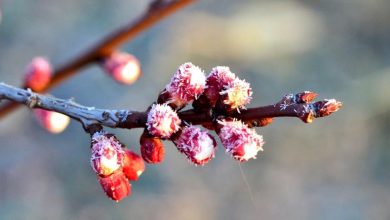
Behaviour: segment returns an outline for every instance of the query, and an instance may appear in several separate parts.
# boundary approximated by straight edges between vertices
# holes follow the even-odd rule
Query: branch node
[[[26,103],[29,108],[34,108],[38,103],[39,105],[39,100],[36,94],[31,91],[32,90],[28,88],[27,90],[28,94],[28,97]]]

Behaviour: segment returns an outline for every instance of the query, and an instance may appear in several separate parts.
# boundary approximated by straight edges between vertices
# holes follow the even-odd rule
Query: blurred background
[[[72,97],[79,103],[100,108],[144,110],[153,101],[180,64],[190,61],[209,72],[213,66],[227,65],[238,75],[251,83],[254,91],[252,106],[271,104],[287,93],[311,90],[320,94],[318,99],[335,98],[344,103],[343,109],[331,116],[306,124],[295,118],[278,118],[268,127],[256,129],[264,137],[266,144],[258,159],[241,164],[242,176],[239,164],[219,148],[216,158],[203,167],[192,166],[170,143],[166,143],[166,157],[161,165],[147,166],[147,170],[133,186],[133,195],[119,203],[109,200],[104,194],[89,164],[90,150],[89,136],[84,133],[79,123],[73,121],[65,132],[54,136],[41,128],[27,108],[22,108],[0,121],[0,219],[249,219],[390,219],[390,61],[390,2],[386,0],[337,0],[319,1],[297,0],[247,0],[243,1],[223,0],[217,1],[200,1],[171,16],[127,44],[122,49],[135,55],[141,60],[144,75],[132,86],[122,86],[113,81],[95,64],[50,92],[55,96],[68,99]],[[0,35],[0,81],[19,86],[26,66],[35,55],[47,56],[54,65],[58,66],[92,45],[104,35],[142,14],[150,1],[104,0],[3,0],[0,4],[1,12]],[[142,130],[117,130],[111,130],[132,149],[139,151],[138,138]]]

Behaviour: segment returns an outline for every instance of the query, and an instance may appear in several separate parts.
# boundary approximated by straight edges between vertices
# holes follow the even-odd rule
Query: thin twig
[[[4,83],[0,83],[0,99],[6,99],[23,104],[31,108],[39,108],[57,112],[64,114],[78,121],[87,129],[91,126],[98,125],[114,128],[128,128],[126,129],[146,127],[147,112],[141,112],[129,110],[118,110],[100,109],[93,107],[87,107],[76,103],[72,100],[66,100],[35,93],[28,89],[22,89],[11,86]],[[310,122],[315,118],[327,116],[336,111],[341,107],[341,103],[333,99],[310,103],[298,102],[285,98],[290,96],[285,96],[281,101],[273,105],[264,106],[255,108],[250,108],[239,113],[235,113],[230,116],[246,122],[255,120],[256,121],[263,118],[286,117],[295,117],[299,118],[305,122]],[[196,112],[192,110],[179,112],[179,117],[186,122],[196,125],[208,125],[216,120],[211,113],[201,112]]]
[[[124,43],[132,39],[140,33],[164,18],[195,1],[196,0],[173,0],[167,1],[155,0],[150,5],[146,12],[135,21],[116,30],[111,33],[89,50],[87,50],[71,60],[56,69],[50,83],[43,89],[39,92],[45,93],[54,87],[60,84],[67,79],[75,75],[80,70],[88,65],[97,61],[112,53],[117,48]],[[6,116],[20,106],[17,102],[10,102],[0,107],[0,118]]]

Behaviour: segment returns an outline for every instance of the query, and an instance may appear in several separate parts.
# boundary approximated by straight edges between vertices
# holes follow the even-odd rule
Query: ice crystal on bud
[[[133,83],[140,77],[141,73],[141,69],[140,64],[137,58],[134,56],[130,54],[122,52],[116,52],[104,60],[103,67],[106,73],[109,75],[118,82],[124,84],[131,84]]]
[[[92,154],[91,157],[91,165],[94,171],[99,175],[103,176],[107,176],[111,174],[115,171],[121,168],[123,162],[124,152],[122,149],[122,144],[117,140],[115,136],[101,132],[97,132],[92,136],[91,147]]]
[[[166,104],[154,104],[148,114],[146,126],[147,126],[147,129],[151,135],[156,136],[163,138],[168,138],[180,128],[180,125],[181,121],[177,114],[171,107]]]
[[[214,157],[215,153],[216,143],[215,139],[207,132],[203,131],[199,128],[194,126],[188,126],[183,129],[181,134],[177,140],[174,141],[179,151],[185,154],[189,160],[195,164],[200,165],[207,163],[210,159]]]
[[[218,132],[218,136],[219,136],[223,145],[226,149],[226,151],[230,153],[234,158],[240,161],[247,161],[252,158],[255,159],[258,152],[263,150],[262,147],[264,143],[262,136],[257,134],[255,130],[248,128],[245,124],[240,121],[236,120],[230,121],[222,120],[224,121],[218,121],[221,127]]]
[[[67,116],[63,114],[57,112],[49,111],[41,109],[34,109],[34,113],[36,117],[36,118],[43,128],[44,128],[48,131],[55,134],[63,132],[66,129],[70,122],[70,118]]]
[[[209,101],[211,106],[214,107],[220,95],[220,93],[224,88],[225,87],[232,83],[236,78],[235,74],[231,72],[229,67],[221,66],[216,66],[218,67],[214,67],[208,76],[206,82],[206,88],[204,92],[205,96],[207,97]]]
[[[106,177],[98,176],[98,180],[107,196],[113,200],[118,202],[127,196],[131,194],[131,185],[126,178],[124,173],[120,170],[115,171],[112,175]]]
[[[183,64],[179,67],[177,71],[172,78],[170,83],[166,87],[166,92],[168,92],[170,96],[170,102],[178,106],[178,107],[182,107],[200,96],[203,92],[205,88],[206,80],[205,76],[202,70],[198,67],[189,62]]]
[[[145,165],[143,159],[139,155],[132,151],[128,149],[124,149],[124,155],[122,164],[122,168],[123,172],[128,180],[133,181],[134,181],[138,180],[139,176],[145,171]]]
[[[245,105],[249,104],[252,98],[252,90],[249,83],[245,82],[245,81],[238,78],[236,78],[232,83],[228,84],[222,92],[219,94],[224,95],[223,102],[229,109],[227,110],[232,110],[237,109],[239,112],[239,109],[245,109]]]
[[[40,91],[44,89],[47,86],[51,79],[52,73],[52,68],[48,60],[42,57],[35,57],[28,66],[26,70],[25,77],[25,87],[30,88],[34,91]]]

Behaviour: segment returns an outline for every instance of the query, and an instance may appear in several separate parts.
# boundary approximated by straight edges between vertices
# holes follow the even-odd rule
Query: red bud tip
[[[314,103],[313,104],[315,113],[315,117],[322,117],[327,116],[337,111],[342,107],[342,103],[334,99],[331,99],[327,100],[321,101]]]
[[[126,178],[124,174],[121,170],[119,170],[109,175],[111,176],[104,177],[98,176],[98,180],[107,196],[113,200],[118,202],[127,196],[131,195],[131,185]]]
[[[216,141],[208,132],[204,131],[197,127],[191,125],[187,127],[183,128],[182,132],[178,138],[174,141],[179,151],[185,154],[189,160],[195,164],[199,165],[203,165],[209,161],[209,160],[215,156]]]
[[[123,172],[127,178],[127,179],[131,181],[135,181],[138,180],[139,176],[145,171],[145,165],[143,159],[139,155],[128,149],[123,150],[125,153],[124,158],[122,164],[122,168]]]
[[[168,138],[180,128],[180,125],[181,121],[176,112],[172,110],[172,108],[166,104],[154,104],[148,114],[146,126],[147,126],[147,129],[151,135],[156,136],[162,138]]]
[[[319,94],[309,91],[303,91],[305,92],[297,93],[295,96],[295,103],[309,103],[313,101],[317,96]]]
[[[211,106],[213,107],[217,104],[216,103],[220,96],[220,92],[226,87],[230,84],[234,83],[233,82],[236,78],[235,74],[231,72],[229,67],[219,66],[215,67],[214,67],[210,73],[207,78],[206,84],[206,88],[204,92],[205,96],[207,97],[209,101]]]
[[[42,57],[35,57],[28,66],[25,73],[25,87],[30,88],[31,90],[40,92],[41,91],[48,85],[51,79],[52,73],[52,68],[48,60]]]
[[[141,136],[140,141],[142,158],[148,163],[155,164],[160,163],[164,158],[165,153],[165,149],[162,142],[159,138],[154,137],[150,137],[147,133],[148,132],[144,132]]]
[[[98,175],[105,176],[111,175],[115,171],[121,168],[123,162],[124,152],[122,148],[122,144],[117,140],[115,136],[101,132],[97,132],[92,136],[91,147],[92,154],[91,157],[91,165],[93,169]]]
[[[57,112],[49,111],[41,109],[34,109],[33,111],[36,118],[40,125],[48,131],[55,134],[63,132],[66,129],[70,122],[70,118],[67,116],[63,114]]]
[[[218,134],[224,147],[225,147],[227,152],[231,154],[234,159],[241,161],[247,161],[252,158],[255,159],[258,152],[263,150],[262,147],[264,143],[262,136],[257,134],[255,130],[248,128],[245,124],[240,121],[235,120],[231,121],[224,120],[218,122],[222,128],[218,129]]]
[[[179,67],[177,71],[172,78],[170,83],[166,87],[166,92],[168,92],[170,97],[170,101],[169,102],[173,104],[179,108],[183,107],[187,104],[196,99],[202,94],[205,88],[206,81],[205,76],[203,72],[200,68],[196,66],[191,63],[185,63]]]
[[[252,98],[252,90],[249,83],[245,82],[245,80],[242,80],[238,78],[236,78],[232,83],[228,84],[220,94],[223,95],[223,102],[226,106],[228,111],[233,110],[245,109],[245,105],[249,104]]]
[[[103,67],[106,73],[118,82],[123,84],[127,84],[128,85],[134,83],[141,75],[141,67],[139,62],[137,58],[134,56],[130,54],[121,52],[116,52],[111,55],[111,56],[104,60]]]

